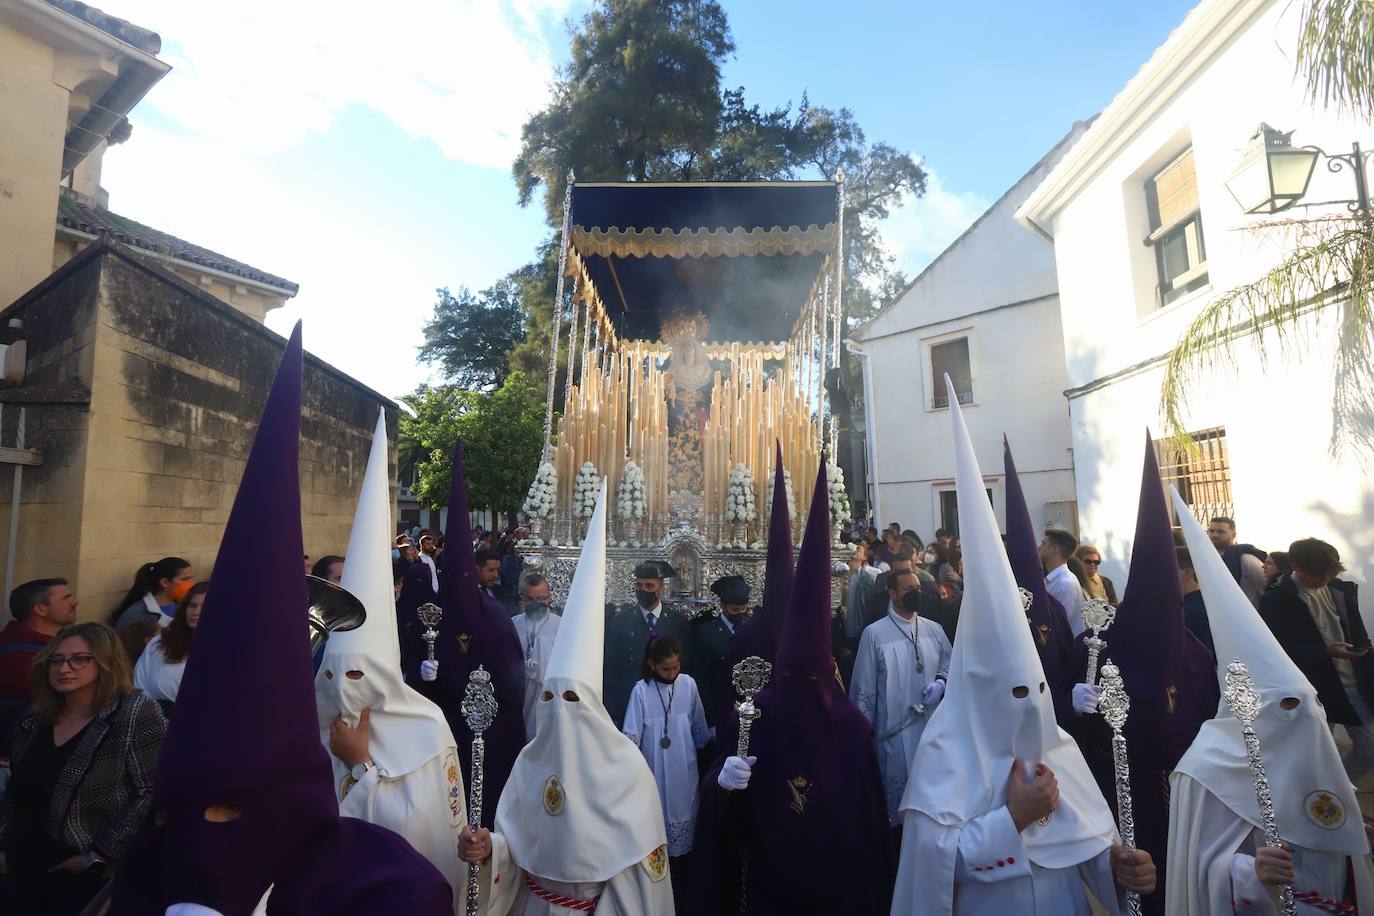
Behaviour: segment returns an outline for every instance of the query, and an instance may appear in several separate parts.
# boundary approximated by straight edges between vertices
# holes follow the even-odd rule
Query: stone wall
[[[84,617],[97,617],[112,610],[140,564],[167,555],[185,556],[201,579],[208,576],[284,341],[255,321],[127,248],[102,242],[81,253],[0,316],[0,329],[14,316],[24,319],[32,372],[23,386],[1,393],[0,444],[13,445],[13,405],[28,404],[28,446],[45,452],[45,465],[25,470],[15,580],[59,574],[75,581]],[[389,400],[307,354],[304,376],[301,457],[304,546],[311,557],[344,552],[378,409],[386,409],[394,480],[395,406]],[[0,556],[6,548],[10,472],[0,468]],[[74,391],[88,402],[69,403]]]

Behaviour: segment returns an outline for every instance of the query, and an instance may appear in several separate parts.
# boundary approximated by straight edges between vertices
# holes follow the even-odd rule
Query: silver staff
[[[1107,646],[1107,642],[1101,638],[1101,633],[1108,629],[1114,621],[1118,609],[1103,599],[1091,599],[1082,606],[1081,613],[1086,628],[1092,631],[1092,635],[1084,640],[1088,648],[1088,659],[1085,683],[1092,685],[1096,683],[1099,653]]]
[[[473,735],[468,803],[469,826],[475,833],[480,827],[483,799],[485,745],[483,734],[493,723],[499,709],[490,675],[481,665],[470,674],[461,708],[466,723]],[[479,907],[479,864],[469,862],[466,901],[466,916],[475,916]]]
[[[770,663],[758,656],[749,656],[735,665],[732,671],[732,683],[741,700],[736,706],[739,716],[739,728],[737,754],[741,759],[747,759],[750,734],[753,722],[762,716],[762,712],[753,704],[753,698],[766,684],[771,677],[772,667]]]
[[[735,705],[738,712],[739,728],[737,747],[737,755],[747,762],[750,734],[753,722],[762,717],[762,712],[753,703],[754,696],[765,686],[771,677],[772,665],[760,656],[749,656],[737,663],[732,670],[732,685],[742,700]],[[740,847],[740,892],[738,912],[742,914],[748,912],[747,889],[750,857],[748,847]]]
[[[441,621],[443,614],[443,608],[433,603],[426,603],[419,606],[416,612],[419,619],[427,628],[421,635],[427,645],[429,661],[435,661],[435,644],[438,634],[437,627]]]
[[[1253,725],[1263,699],[1245,665],[1237,658],[1227,666],[1223,696],[1232,712],[1242,725],[1250,772],[1267,846],[1282,848],[1282,842],[1277,829],[1274,807],[1259,740]],[[1291,885],[1279,885],[1285,914],[1295,916],[1296,912]]]
[[[1123,848],[1130,851],[1135,849],[1134,826],[1127,743],[1122,731],[1129,712],[1130,703],[1118,668],[1108,660],[1101,668],[1101,689],[1098,709],[1113,731],[1112,745],[1119,830]],[[1141,916],[1140,894],[1128,890],[1126,897],[1126,913],[1130,916]]]

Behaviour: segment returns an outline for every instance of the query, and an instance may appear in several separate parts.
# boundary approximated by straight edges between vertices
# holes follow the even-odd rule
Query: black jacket
[[[1363,724],[1346,695],[1325,641],[1298,591],[1291,574],[1283,574],[1261,597],[1260,614],[1286,652],[1315,688],[1330,722],[1346,725]],[[1329,586],[1340,618],[1345,641],[1356,646],[1368,645],[1369,637],[1357,607],[1357,586],[1353,583],[1333,579]],[[1367,654],[1352,661],[1358,688],[1367,701],[1374,702],[1374,656]],[[1230,659],[1218,659],[1219,664],[1229,663]]]
[[[157,704],[140,693],[129,693],[98,712],[81,735],[56,784],[50,808],[48,833],[69,847],[83,852],[94,851],[111,863],[119,863],[147,817],[151,806],[154,774],[167,724]],[[21,724],[14,742],[12,759],[16,766],[31,745],[39,728],[37,717],[30,715]],[[0,804],[0,842],[3,849],[24,839],[6,835],[13,806],[10,799]]]

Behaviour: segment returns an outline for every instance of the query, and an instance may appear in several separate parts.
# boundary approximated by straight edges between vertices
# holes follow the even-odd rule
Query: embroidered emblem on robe
[[[461,633],[456,636],[459,646],[460,654],[468,654],[471,635],[467,633]]]
[[[1318,826],[1325,829],[1334,830],[1339,828],[1345,823],[1346,814],[1343,806],[1334,793],[1324,790],[1318,790],[1308,794],[1304,803],[1305,810],[1309,818]]]
[[[555,776],[550,776],[545,785],[543,796],[543,805],[547,813],[553,816],[558,816],[562,812],[565,801],[565,794],[560,780]]]
[[[445,754],[444,767],[448,783],[447,794],[451,812],[451,818],[454,824],[461,824],[465,821],[463,809],[463,792],[462,779],[455,751],[450,750]]]
[[[804,777],[798,776],[788,780],[787,784],[792,796],[790,807],[796,814],[803,814],[807,800],[807,793],[811,787],[811,783]]]
[[[668,858],[666,844],[662,844],[646,856],[640,864],[653,883],[658,883],[666,877],[668,869]]]

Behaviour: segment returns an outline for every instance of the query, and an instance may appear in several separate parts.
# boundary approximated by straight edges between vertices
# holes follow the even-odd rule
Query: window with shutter
[[[1159,305],[1167,305],[1182,295],[1208,283],[1205,246],[1198,197],[1193,151],[1190,147],[1144,183],[1151,231],[1145,242],[1155,248],[1158,277]]]

